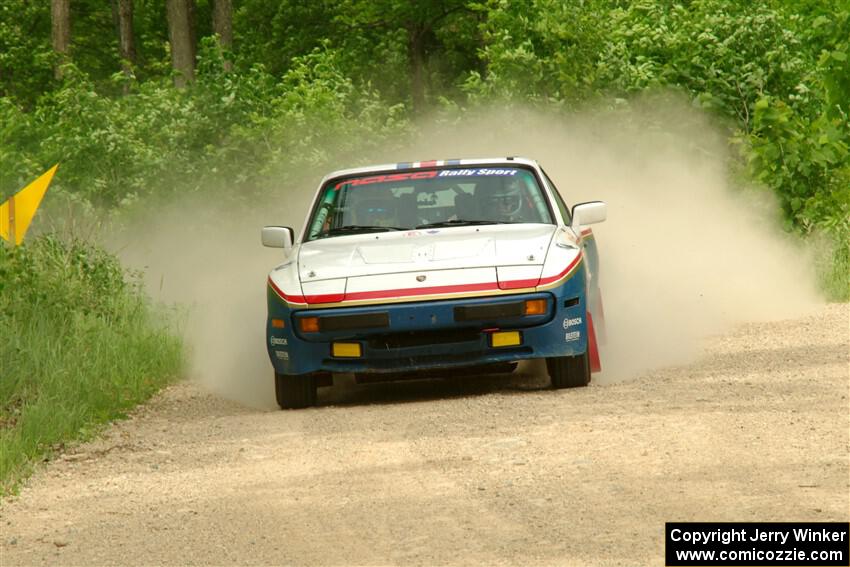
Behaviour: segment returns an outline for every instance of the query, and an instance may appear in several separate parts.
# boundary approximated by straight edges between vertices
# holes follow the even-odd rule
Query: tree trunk
[[[196,18],[196,7],[195,0],[185,0],[187,6],[189,26],[189,35],[191,50],[193,66],[197,56],[197,46],[198,44]]]
[[[179,88],[183,87],[194,78],[195,48],[193,40],[194,32],[192,24],[194,11],[193,0],[166,0],[166,5],[172,64],[173,68],[176,72],[174,79],[175,86]]]
[[[114,27],[118,39],[119,53],[121,60],[121,67],[124,74],[128,79],[132,77],[133,67],[136,63],[137,59],[133,26],[133,0],[111,0]],[[129,83],[124,82],[122,89],[125,95],[129,93]]]
[[[413,112],[416,114],[423,112],[425,105],[425,41],[425,32],[420,26],[412,25],[408,27],[409,41],[409,60],[411,76],[411,91],[413,108]]]
[[[67,62],[69,53],[71,29],[70,28],[70,0],[51,0],[52,45],[54,50],[59,56],[57,63],[54,70],[54,76],[58,79],[62,79],[62,72],[61,65]]]
[[[133,28],[133,0],[117,0],[117,16],[119,47],[119,52],[121,57],[124,61],[132,64],[136,64],[136,57],[135,38]]]
[[[218,36],[219,45],[226,50],[231,50],[233,42],[232,19],[232,0],[214,0],[213,11],[213,30]],[[226,71],[232,70],[232,62],[225,59],[224,66]]]
[[[119,39],[119,45],[120,43],[120,26],[118,10],[118,4],[117,0],[110,0],[110,4],[112,15],[113,25],[115,34]]]

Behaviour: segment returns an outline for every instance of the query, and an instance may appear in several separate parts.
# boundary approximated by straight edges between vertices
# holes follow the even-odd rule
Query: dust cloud
[[[302,224],[312,193],[312,187],[294,195],[289,191],[286,198],[257,198],[251,208],[242,208],[232,201],[219,201],[195,196],[184,199],[135,222],[132,229],[117,239],[120,256],[128,265],[144,270],[147,290],[155,300],[181,305],[186,311],[185,334],[188,347],[189,377],[203,385],[209,391],[252,407],[269,409],[276,408],[271,366],[265,346],[266,294],[266,278],[269,271],[284,260],[282,250],[262,247],[260,240],[260,227],[267,225],[298,226]],[[138,235],[128,240],[128,234]]]
[[[664,366],[686,362],[699,354],[700,340],[743,322],[789,318],[801,315],[818,304],[810,258],[798,242],[780,232],[776,206],[763,191],[731,189],[727,146],[723,135],[703,115],[668,97],[632,101],[628,111],[603,109],[561,118],[515,107],[430,119],[413,142],[400,143],[363,157],[361,164],[456,158],[522,156],[538,159],[569,204],[600,199],[608,203],[608,221],[593,228],[601,254],[600,280],[606,315],[607,341],[602,347],[603,373],[594,379],[600,382],[625,380]],[[191,350],[191,376],[216,393],[255,407],[274,408],[272,373],[264,342],[266,273],[282,259],[280,251],[260,246],[259,229],[266,224],[300,227],[316,185],[326,171],[307,172],[305,183],[266,192],[246,209],[194,198],[172,205],[135,229],[140,238],[124,238],[121,254],[132,265],[145,268],[153,297],[190,307],[187,335]],[[331,169],[361,165],[338,162]]]

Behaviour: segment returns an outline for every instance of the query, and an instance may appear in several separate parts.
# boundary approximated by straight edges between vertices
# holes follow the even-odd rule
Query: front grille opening
[[[320,330],[324,332],[357,329],[389,327],[389,316],[387,312],[378,312],[376,313],[368,313],[349,315],[320,316],[319,319]]]
[[[360,371],[373,372],[398,372],[400,368],[420,367],[427,368],[456,367],[465,367],[469,365],[470,353],[459,353],[457,354],[443,354],[423,355],[408,357],[402,355],[397,358],[392,357],[384,359],[379,358],[366,360],[360,359],[324,359],[323,364],[334,368],[335,372]],[[500,349],[496,354],[506,356],[530,356],[535,352],[530,346]]]
[[[515,302],[460,306],[454,307],[454,317],[455,321],[471,321],[494,320],[515,317],[522,317],[525,313],[525,301],[513,301]]]
[[[441,344],[480,341],[481,332],[475,329],[443,329],[441,330],[408,332],[392,333],[369,337],[368,344],[371,349],[394,349]]]

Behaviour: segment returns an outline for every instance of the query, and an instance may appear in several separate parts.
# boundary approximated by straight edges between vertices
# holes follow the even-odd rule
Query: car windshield
[[[553,224],[551,213],[535,175],[528,169],[505,167],[475,167],[426,170],[361,176],[333,180],[322,188],[320,198],[309,222],[307,240],[360,233],[504,223],[534,223]]]

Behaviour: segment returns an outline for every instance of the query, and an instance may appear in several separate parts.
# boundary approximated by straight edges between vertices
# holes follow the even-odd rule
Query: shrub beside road
[[[179,375],[182,367],[182,345],[175,328],[175,314],[165,315],[146,299],[134,274],[126,272],[115,257],[89,244],[77,243],[66,244],[51,237],[41,237],[15,248],[0,245],[0,425],[0,489],[6,494],[29,469],[32,462],[45,457],[70,439],[91,434],[99,425],[119,417]]]

